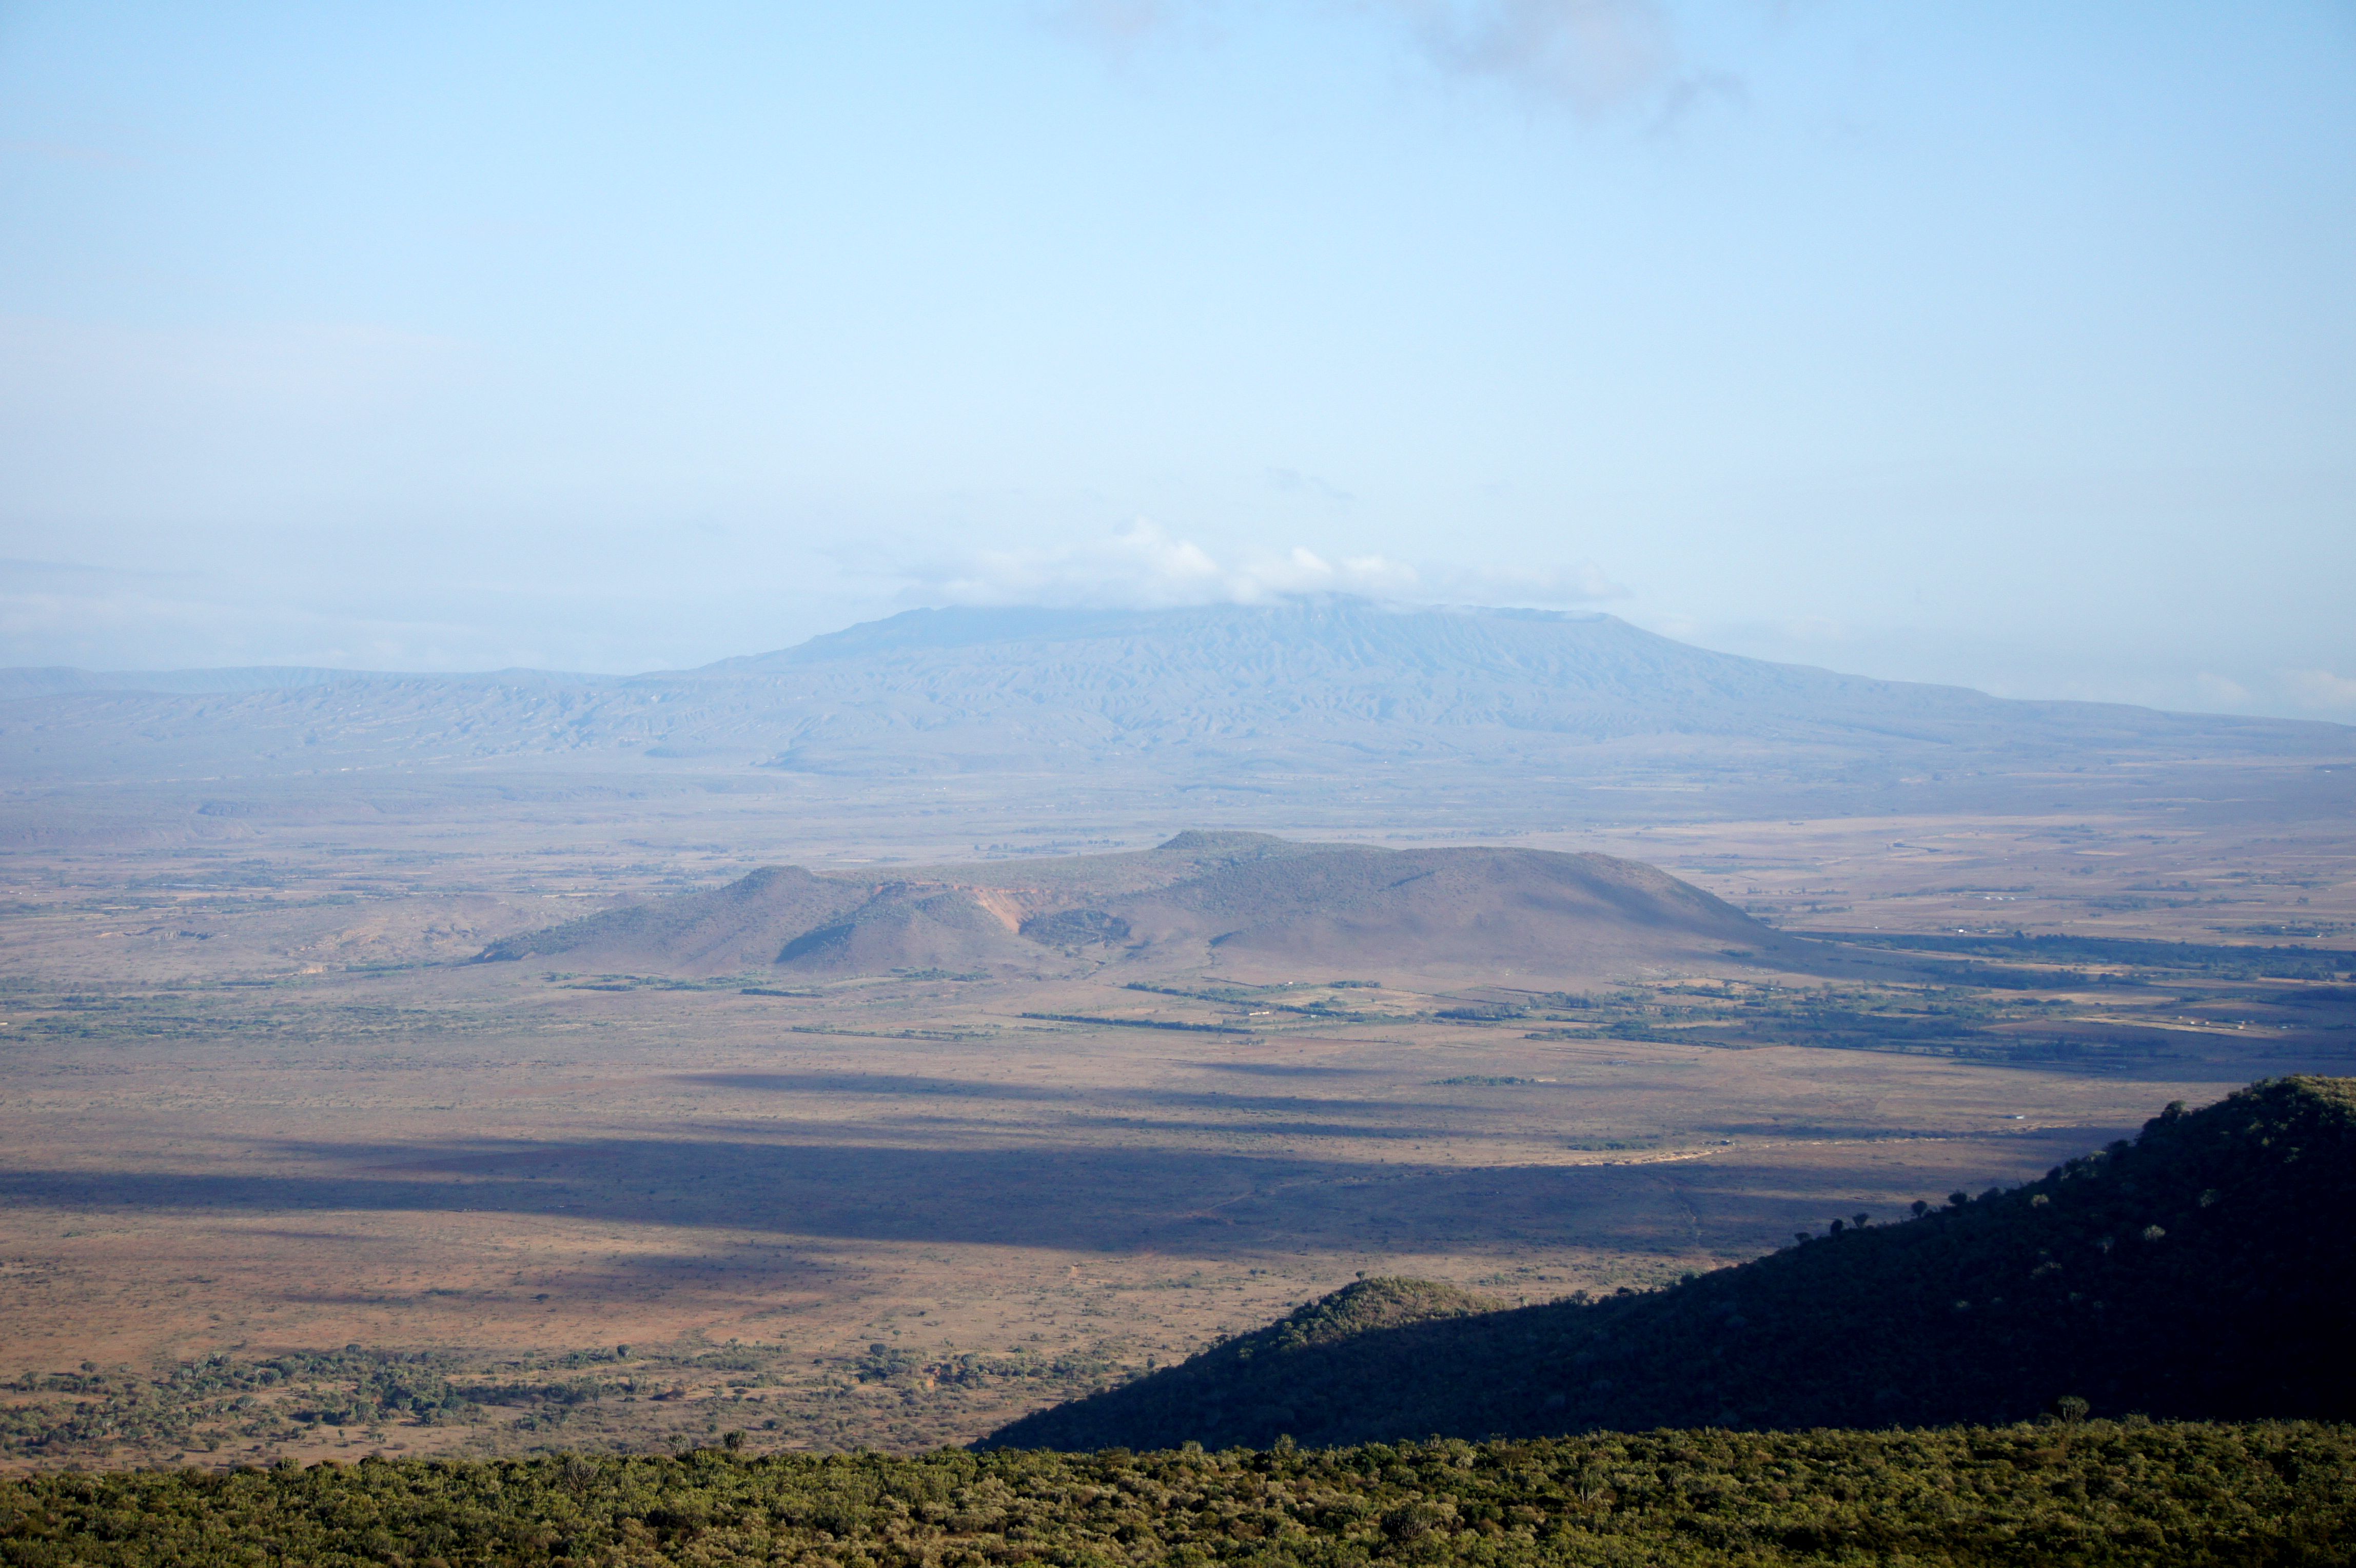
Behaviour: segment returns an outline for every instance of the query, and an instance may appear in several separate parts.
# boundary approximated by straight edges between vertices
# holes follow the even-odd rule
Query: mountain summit
[[[1957,687],[1879,681],[1709,651],[1645,631],[1610,615],[1490,608],[1397,607],[1340,596],[1269,605],[1125,611],[962,608],[914,610],[774,653],[706,666],[698,678],[766,678],[826,703],[770,761],[825,768],[915,756],[1016,762],[1078,754],[1106,757],[1234,754],[1332,764],[1379,757],[1533,758],[1628,741],[1832,750],[2006,746],[2044,751],[2211,734],[2265,749],[2334,727],[2173,715],[2119,706],[2011,702]]]

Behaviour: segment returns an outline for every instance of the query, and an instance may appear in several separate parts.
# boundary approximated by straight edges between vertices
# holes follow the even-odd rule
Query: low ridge
[[[983,1445],[1077,1449],[1267,1446],[1284,1434],[1315,1446],[1437,1434],[1529,1436],[1672,1426],[1796,1428],[2007,1423],[2053,1410],[2202,1419],[2356,1418],[2356,1343],[2347,1332],[2356,1262],[2343,1233],[2356,1197],[2356,1079],[2293,1078],[2256,1083],[2196,1112],[2171,1104],[2135,1139],[2073,1160],[2019,1189],[1954,1196],[1944,1208],[1889,1226],[1837,1221],[1832,1233],[1659,1292],[1489,1312],[1445,1287],[1398,1281],[1362,1281],[1284,1319],[1116,1390],[1029,1415],[992,1434]]]
[[[658,899],[495,942],[479,956],[487,961],[543,956],[617,972],[716,975],[769,968],[824,976],[942,967],[1070,970],[1118,962],[1216,968],[1238,979],[1293,979],[1375,965],[1403,972],[1561,980],[1624,972],[1640,966],[1797,954],[1804,949],[1710,895],[1645,865],[1602,855],[1485,847],[1394,850],[1348,843],[1301,843],[1258,833],[1186,832],[1147,852],[912,870],[885,882],[770,866],[721,888]]]

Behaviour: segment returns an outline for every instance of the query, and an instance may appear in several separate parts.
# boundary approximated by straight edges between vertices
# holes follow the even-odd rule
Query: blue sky
[[[80,0],[0,8],[0,663],[647,669],[756,650],[920,602],[1164,603],[1341,588],[1409,599],[1593,607],[1720,649],[1999,691],[2356,718],[2356,8],[2346,4],[1873,6],[1796,0],[1707,5],[1620,0],[970,0],[960,5],[134,5]]]

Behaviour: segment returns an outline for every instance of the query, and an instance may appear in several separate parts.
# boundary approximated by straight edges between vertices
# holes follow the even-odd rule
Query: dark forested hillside
[[[2257,1083],[2197,1112],[2171,1105],[2141,1133],[2016,1190],[1964,1196],[1901,1224],[1836,1221],[1831,1232],[1661,1292],[1493,1312],[1404,1282],[1365,1281],[1274,1325],[1122,1388],[1026,1417],[992,1435],[991,1444],[1075,1448],[1355,1442],[1435,1433],[1471,1436],[1683,1426],[1799,1428],[2017,1421],[2055,1408],[2182,1418],[2356,1417],[2356,1337],[2350,1335],[2356,1262],[2346,1230],[2356,1203],[2356,1079],[2297,1078]]]

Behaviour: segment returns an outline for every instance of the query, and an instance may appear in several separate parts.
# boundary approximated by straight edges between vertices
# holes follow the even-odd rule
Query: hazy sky
[[[5,0],[0,30],[0,661],[126,668],[254,662],[633,670],[756,651],[916,603],[1167,603],[1341,587],[1417,600],[1592,606],[1716,648],[2024,693],[2356,717],[2356,5],[1645,4],[1638,0],[967,0],[952,5],[128,5]]]

